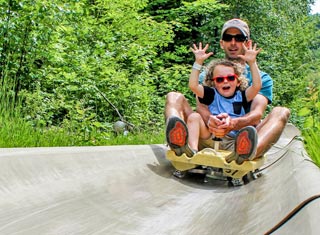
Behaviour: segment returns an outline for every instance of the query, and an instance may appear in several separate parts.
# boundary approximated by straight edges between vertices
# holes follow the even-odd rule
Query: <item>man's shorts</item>
[[[223,137],[219,144],[219,149],[223,150],[234,151],[234,149],[235,139],[231,137],[227,136]],[[214,148],[214,142],[213,137],[206,140],[200,139],[198,145],[199,151],[205,148]]]

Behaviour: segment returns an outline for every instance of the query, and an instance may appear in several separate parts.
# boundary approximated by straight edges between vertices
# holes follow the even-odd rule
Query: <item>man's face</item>
[[[220,45],[221,47],[224,51],[227,59],[232,60],[239,60],[238,55],[242,55],[244,54],[243,43],[247,44],[249,40],[245,41],[245,42],[238,41],[233,37],[231,40],[231,41],[220,40]],[[242,33],[239,29],[235,28],[228,28],[224,34],[231,35],[242,35]]]

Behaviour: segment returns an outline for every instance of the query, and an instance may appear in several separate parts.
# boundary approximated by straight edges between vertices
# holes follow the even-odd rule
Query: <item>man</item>
[[[241,155],[242,159],[253,159],[262,156],[279,138],[289,118],[290,114],[289,109],[282,107],[276,107],[261,121],[264,112],[267,106],[272,100],[272,81],[269,75],[260,71],[262,82],[262,89],[252,102],[250,110],[245,116],[231,119],[227,114],[222,114],[215,116],[211,115],[206,105],[200,104],[197,99],[197,107],[196,111],[200,114],[207,125],[210,131],[215,137],[222,138],[232,130],[239,130],[244,127],[249,126],[256,126],[257,134],[257,141],[254,145],[255,137],[250,136],[243,142],[247,142],[249,148],[242,154],[237,145],[240,141],[236,136],[235,147],[235,151],[236,157]],[[194,154],[188,145],[188,131],[185,123],[188,117],[193,111],[187,100],[182,93],[175,92],[169,92],[166,98],[165,114],[166,122],[166,134],[167,142],[171,149],[178,155],[185,153],[191,158]],[[243,21],[239,19],[233,19],[226,22],[223,27],[221,35],[220,46],[224,51],[227,59],[240,62],[245,65],[245,62],[241,60],[238,56],[244,54],[243,44],[246,46],[253,42],[250,39],[250,31],[248,25]],[[209,141],[202,141],[202,147],[213,147],[213,143]],[[251,84],[251,76],[246,65],[245,74]],[[203,65],[196,65],[197,69]]]

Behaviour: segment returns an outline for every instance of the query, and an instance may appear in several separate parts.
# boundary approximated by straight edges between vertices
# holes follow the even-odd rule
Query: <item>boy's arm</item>
[[[207,112],[208,108],[205,105],[197,103],[197,112],[199,112],[205,122],[208,126],[210,132],[214,134],[218,137],[223,137],[228,133],[233,130],[239,130],[244,127],[250,125],[255,126],[260,122],[264,112],[268,104],[267,98],[262,95],[258,94],[253,100],[251,106],[251,111],[244,116],[236,118],[229,119],[226,123],[221,125],[217,125],[217,121],[215,116],[211,115]]]
[[[195,56],[195,62],[192,68],[192,71],[190,75],[189,82],[189,87],[193,92],[196,95],[201,98],[203,98],[204,93],[204,89],[202,85],[199,84],[199,76],[201,68],[205,60],[213,54],[213,52],[206,53],[206,49],[207,50],[209,46],[208,43],[202,50],[202,43],[199,43],[199,49],[194,43],[193,45],[193,49],[192,47],[190,48],[194,54]]]
[[[261,89],[262,85],[261,78],[259,71],[258,66],[256,62],[255,62],[250,65],[249,63],[251,73],[252,75],[252,85],[247,88],[246,91],[246,95],[247,101],[251,101],[258,93]]]
[[[201,98],[203,98],[204,94],[204,87],[197,81],[199,81],[199,77],[200,71],[197,67],[198,65],[200,69],[201,67],[201,65],[196,62],[195,63],[194,65],[193,65],[189,80],[189,87],[193,93],[197,96]]]

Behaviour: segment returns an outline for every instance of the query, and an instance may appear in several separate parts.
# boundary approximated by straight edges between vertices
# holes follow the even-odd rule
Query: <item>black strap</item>
[[[245,90],[243,91],[241,91],[242,96],[242,100],[243,106],[245,113],[251,112],[250,111],[252,101],[248,102],[246,97]]]

